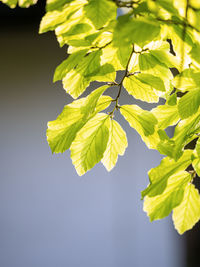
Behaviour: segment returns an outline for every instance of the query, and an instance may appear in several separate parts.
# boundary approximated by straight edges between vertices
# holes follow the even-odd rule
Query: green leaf
[[[8,5],[9,7],[14,8],[15,8],[18,2],[18,0],[1,0],[1,2]]]
[[[136,77],[141,81],[141,82],[149,85],[153,88],[159,91],[165,91],[165,87],[163,81],[158,77],[156,77],[150,74],[140,73],[135,76]]]
[[[144,204],[144,210],[150,218],[150,221],[161,219],[169,215],[172,210],[173,209],[180,204],[183,198],[184,194],[184,189],[185,187],[191,179],[191,175],[187,172],[183,171],[181,171],[169,177],[166,188],[165,189],[162,194],[159,195],[154,197],[145,197]]]
[[[180,205],[174,209],[172,218],[174,223],[175,228],[176,228],[179,233],[179,234],[183,234],[186,231],[190,229],[199,221],[200,217],[200,196],[197,189],[196,190],[193,184],[190,184],[185,188],[184,197]]]
[[[103,64],[107,63],[112,65],[116,71],[122,69],[120,70],[124,69],[121,63],[121,61],[118,57],[118,49],[111,44],[102,49],[101,62]],[[126,56],[125,56],[127,60],[125,64],[127,64],[128,58],[130,55],[129,51],[128,53],[128,57]],[[123,50],[123,54],[124,56],[124,52]]]
[[[105,90],[109,88],[108,84],[103,86],[95,90],[91,93],[90,94],[86,99],[86,104],[85,102],[84,110],[87,115],[88,116],[89,116],[94,113],[95,109],[97,108],[97,104],[102,104],[101,101],[99,103],[99,99],[101,96],[105,91]],[[111,102],[111,98],[109,98],[110,103]]]
[[[185,150],[184,153],[181,158],[177,161],[174,160],[168,157],[164,158],[161,162],[157,167],[151,169],[148,174],[149,176],[150,183],[146,189],[142,191],[141,195],[143,199],[145,196],[152,197],[159,195],[163,193],[167,185],[168,180],[170,176],[174,175],[174,174],[184,170],[191,164],[192,160],[191,161],[192,150]]]
[[[65,60],[56,68],[53,80],[55,82],[59,80],[62,80],[67,73],[68,72],[77,66],[77,65],[83,58],[86,54],[87,52],[86,48],[85,50],[81,50],[70,55],[69,55],[67,59]]]
[[[147,73],[160,78],[164,83],[166,91],[171,91],[171,86],[170,80],[172,80],[173,76],[168,67],[162,62],[161,62],[149,51],[150,52],[143,53],[139,55],[139,70],[143,73]]]
[[[88,4],[84,7],[85,12],[85,16],[91,20],[91,21],[97,29],[101,28],[102,27],[111,20],[116,18],[117,14],[117,7],[112,1],[108,0],[90,0]]]
[[[117,52],[116,57],[119,61],[122,67],[123,68],[118,68],[118,70],[121,69],[121,70],[125,69],[131,53],[132,49],[132,45],[130,44],[128,44],[124,46],[120,44],[119,45],[117,48]],[[115,59],[114,59],[115,61],[117,60]]]
[[[146,83],[144,83],[139,79],[136,77],[139,75],[133,75],[135,76],[130,76],[125,78],[123,84],[123,85],[129,94],[133,96],[134,98],[151,103],[154,103],[159,101],[159,97],[154,90],[153,87]]]
[[[181,73],[177,75],[176,76],[173,80],[172,82],[174,86],[175,87],[183,92],[193,89],[199,88],[200,86],[200,72],[198,72],[192,69],[186,69]]]
[[[161,14],[165,16],[166,16],[166,11],[168,12],[167,16],[168,14],[173,15],[178,15],[178,11],[174,5],[174,1],[172,0],[157,0],[155,4],[156,8],[157,7],[156,11],[158,12],[161,11]],[[165,9],[165,12],[163,12],[162,8]],[[149,4],[150,6],[150,2],[152,4],[150,1]],[[153,11],[152,9],[151,11]]]
[[[107,124],[108,119],[109,115],[102,113],[98,113],[84,125],[82,129],[78,133],[70,148],[71,152],[72,163],[73,163],[75,167],[78,174],[82,175],[92,168],[96,164],[102,159],[108,142],[109,134],[109,130]]]
[[[200,87],[195,89],[194,89],[190,91],[187,93],[182,97],[181,98],[178,103],[178,109],[181,119],[183,119],[187,118],[192,115],[196,113],[199,108],[200,104]]]
[[[198,157],[200,157],[200,138],[198,138],[195,148],[197,152]]]
[[[32,5],[36,4],[38,0],[19,0],[18,3],[20,7],[25,7],[26,8],[30,6],[31,5]]]
[[[46,9],[47,11],[56,10],[62,9],[65,4],[68,3],[75,1],[73,0],[47,0],[46,5]]]
[[[198,157],[194,158],[193,157],[192,165],[198,176],[200,176],[200,158]],[[195,155],[195,152],[194,153]]]
[[[158,130],[158,133],[160,137],[160,141],[157,145],[157,149],[161,154],[169,156],[171,158],[173,158],[174,146],[175,146],[174,141],[169,138],[164,130]],[[181,152],[179,158],[182,154],[182,150]],[[164,134],[165,132],[165,136],[164,138]]]
[[[196,133],[198,133],[200,129],[200,114],[198,113],[195,114],[189,118],[181,121],[178,124],[175,129],[174,137],[170,140],[174,142],[174,145],[172,152],[173,151],[171,156],[175,159],[177,159],[181,156],[183,152],[183,148],[190,142],[194,139],[196,138]]]
[[[198,140],[197,140],[195,148],[193,152],[192,159],[192,165],[198,176],[200,176],[200,140],[198,137]]]
[[[188,27],[187,30],[185,34],[184,43],[184,52],[183,49],[183,30],[182,25],[178,25],[178,23],[183,24],[179,22],[183,21],[182,20],[182,18],[177,21],[178,22],[177,24],[175,23],[171,25],[167,25],[168,36],[166,37],[169,39],[171,39],[173,48],[178,58],[181,58],[183,55],[185,59],[184,62],[185,63],[183,67],[185,68],[190,62],[190,58],[188,55],[191,50],[191,49],[193,46],[194,45],[191,32],[190,31]],[[183,0],[182,3],[184,3]]]
[[[78,35],[82,33],[88,33],[92,28],[89,24],[85,23],[76,23],[76,24],[72,26],[69,30],[65,32],[63,36],[66,38],[68,36]]]
[[[171,106],[173,106],[177,104],[177,97],[176,90],[174,93],[170,94],[167,98],[167,104]]]
[[[114,120],[113,119],[109,119],[109,138],[106,150],[104,153],[103,159],[101,160],[104,165],[109,172],[114,166],[115,166],[118,159],[118,155],[123,155],[127,146],[128,146],[126,135],[126,134],[120,125]]]
[[[15,8],[17,4],[21,7],[24,8],[26,8],[30,6],[31,5],[32,5],[36,4],[38,0],[0,0],[0,2],[2,2],[6,4],[10,7],[13,8]]]
[[[139,107],[135,105],[122,105],[120,109],[121,114],[123,115],[125,119],[129,122],[130,126],[134,128],[140,135],[143,140],[149,148],[156,148],[157,144],[160,140],[159,136],[158,135],[156,131],[155,133],[155,125],[157,124],[157,120],[154,115],[150,112],[149,111],[145,111]]]
[[[95,79],[95,81],[104,82],[115,82],[116,74],[116,72],[112,65],[108,64],[103,64],[105,65],[100,66],[100,68],[97,74],[95,74],[92,78],[93,82]]]
[[[158,128],[165,129],[169,126],[175,125],[178,121],[179,120],[179,116],[178,112],[177,105],[175,105],[171,106],[171,105],[166,104],[164,105],[160,105],[150,111],[154,114],[158,121]]]
[[[198,0],[190,0],[190,4],[193,8],[198,9],[200,9],[200,1]]]
[[[82,1],[76,0],[71,3],[66,5],[63,10],[55,11],[49,12],[49,18],[47,12],[46,19],[44,17],[44,20],[41,25],[40,30],[44,31],[48,30],[49,26],[51,29],[55,28],[55,32],[57,37],[57,39],[61,46],[68,44],[69,41],[75,39],[75,40],[80,39],[85,39],[87,36],[92,34],[96,32],[95,27],[91,24],[90,20],[85,17],[84,12],[84,6],[88,2],[84,0]],[[51,15],[53,12],[55,13],[56,12],[56,15],[55,20],[51,20]],[[80,50],[80,48],[76,48],[76,50]],[[75,51],[71,52],[73,51],[69,52],[69,53],[73,53]],[[56,23],[59,21],[59,24]]]
[[[40,26],[39,33],[44,33],[48,31],[56,29],[57,26],[65,22],[67,18],[73,10],[72,8],[68,8],[68,5],[64,8],[60,10],[53,9],[53,11],[47,12],[43,17],[40,23]],[[48,7],[48,3],[47,1],[47,5]],[[65,2],[66,4],[66,1]]]
[[[109,86],[103,86],[94,91],[86,98],[79,99],[68,105],[64,108],[63,112],[59,115],[57,119],[48,123],[47,136],[47,140],[51,148],[52,152],[57,153],[61,153],[69,148],[77,133],[85,124],[89,119],[96,115],[96,113],[107,108],[110,104],[112,99],[108,96],[100,96]]]
[[[181,63],[180,59],[179,59],[175,56],[174,56],[168,52],[166,51],[160,50],[154,49],[156,50],[151,50],[151,54],[159,61],[163,63],[165,65],[170,68],[177,68],[179,71]]]
[[[89,84],[90,84],[91,78],[93,75],[97,74],[100,69],[100,58],[101,52],[102,51],[98,50],[91,53],[85,57],[81,60],[76,68],[67,73],[63,79],[63,86],[65,90],[74,98],[76,98],[80,96],[86,89]]]
[[[154,133],[155,129],[155,125],[157,124],[157,120],[153,114],[148,111],[145,111],[136,105],[123,105],[122,107],[121,105],[120,111],[121,113],[130,124],[133,128],[135,128],[139,133],[142,129],[144,135],[147,136],[151,135]]]
[[[100,50],[98,50],[91,53],[85,57],[83,59],[78,66],[77,65],[76,71],[82,73],[84,77],[89,77],[94,75],[97,74],[100,69],[100,57],[102,53],[102,51]]]
[[[89,77],[86,78],[80,73],[75,70],[71,70],[71,71],[67,73],[63,79],[63,86],[67,93],[69,93],[72,97],[76,99],[77,98],[84,92],[89,85],[91,80],[90,79]]]
[[[199,67],[200,63],[200,44],[198,43],[194,44],[194,45],[191,51],[190,50],[190,55],[193,60],[194,61],[196,62],[198,67]]]
[[[146,44],[154,40],[159,37],[160,31],[160,26],[158,22],[149,17],[150,18],[141,18],[143,17],[137,18],[130,18],[129,16],[125,15],[118,18],[118,22],[115,29],[114,34],[114,42],[130,44],[136,44],[142,47]]]

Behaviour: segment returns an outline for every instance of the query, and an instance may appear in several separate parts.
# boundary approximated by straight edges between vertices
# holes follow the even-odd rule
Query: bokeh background
[[[150,223],[148,218],[142,209],[142,202],[140,198],[140,191],[144,189],[148,183],[147,170],[159,164],[161,157],[156,151],[148,150],[138,135],[121,117],[116,116],[127,133],[129,145],[124,156],[119,158],[117,165],[109,174],[100,163],[92,170],[82,177],[77,175],[71,161],[69,151],[61,155],[52,155],[45,136],[47,122],[56,118],[66,104],[72,100],[62,88],[61,82],[53,84],[52,79],[55,68],[66,56],[67,47],[60,49],[53,33],[38,35],[39,23],[44,12],[44,1],[39,1],[39,4],[28,9],[10,9],[1,3],[0,6],[0,106],[0,267],[141,267],[187,267],[200,266],[197,255],[199,235],[197,226],[191,233],[180,236],[175,231],[170,217],[163,220]],[[124,92],[120,103],[135,103]]]

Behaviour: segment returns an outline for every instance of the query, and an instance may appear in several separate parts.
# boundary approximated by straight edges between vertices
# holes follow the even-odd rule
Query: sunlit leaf
[[[75,101],[65,107],[63,111],[58,117],[55,121],[52,121],[48,123],[47,135],[47,139],[53,153],[62,153],[69,148],[77,133],[85,124],[88,120],[94,116],[98,112],[107,108],[110,104],[112,99],[107,96],[100,96],[107,88],[107,86],[103,86],[94,91],[87,98],[83,98]]]
[[[173,86],[177,88],[183,92],[193,89],[198,88],[200,87],[200,72],[196,72],[195,70],[191,69],[186,69],[180,74],[176,76],[173,80]]]
[[[157,145],[160,140],[159,136],[155,130],[155,126],[158,122],[154,115],[150,112],[149,111],[145,111],[139,107],[135,105],[123,105],[125,106],[121,106],[120,111],[121,113],[128,122],[130,125],[132,127],[138,132],[143,140],[149,148],[156,148]]]
[[[200,87],[195,89],[194,89],[185,94],[180,100],[178,104],[178,109],[181,119],[184,119],[196,113],[199,108],[200,104]]]
[[[132,76],[125,78],[123,84],[125,88],[131,96],[132,95],[134,98],[151,103],[154,103],[159,101],[159,97],[154,90],[152,86],[148,84],[143,82],[139,79],[136,77],[139,75],[136,75]]]
[[[117,7],[112,1],[106,0],[90,0],[88,4],[84,7],[85,12],[85,16],[89,18],[98,30],[98,28],[100,28],[105,25],[108,21],[116,18],[117,12],[116,14],[117,8]]]
[[[185,150],[185,151],[181,158],[177,161],[174,160],[168,157],[162,159],[161,164],[156,167],[151,169],[148,174],[149,176],[150,183],[146,189],[142,191],[141,196],[142,194],[142,198],[146,196],[153,197],[159,195],[163,193],[167,185],[168,180],[170,176],[174,175],[174,174],[184,170],[191,164],[192,160],[191,161],[192,150]]]
[[[74,68],[82,59],[85,54],[86,56],[87,50],[82,50],[68,56],[68,58],[61,63],[56,69],[54,74],[54,78],[53,81],[55,82],[59,80],[62,80],[67,73],[68,72]]]
[[[2,2],[6,4],[10,7],[13,8],[15,8],[17,4],[21,7],[24,8],[26,8],[30,6],[31,5],[32,5],[36,4],[38,0],[0,0],[0,2]]]
[[[96,165],[103,157],[104,152],[105,152],[109,137],[109,129],[107,125],[109,116],[103,113],[99,113],[88,121],[78,133],[70,148],[71,152],[72,163],[73,163],[75,167],[78,174],[82,175]]]
[[[130,44],[136,44],[142,47],[146,44],[157,38],[158,38],[160,31],[160,27],[159,23],[154,20],[150,18],[142,18],[142,17],[135,19],[137,18],[132,18],[125,15],[124,14],[124,18],[119,17],[118,22],[115,29],[114,36],[114,42]]]
[[[172,218],[173,218],[174,225],[178,232],[181,234],[190,229],[199,221],[200,217],[200,196],[197,189],[196,190],[193,184],[188,184],[184,191],[184,197],[180,205],[174,209]]]
[[[187,172],[183,171],[177,173],[170,176],[167,182],[167,186],[163,192],[163,193],[154,197],[145,197],[144,204],[144,211],[146,211],[148,216],[150,217],[150,221],[161,219],[169,215],[172,210],[173,209],[180,204],[183,198],[184,194],[184,189],[185,187],[191,179],[191,175]]]
[[[178,122],[179,118],[178,110],[176,105],[171,106],[171,105],[166,104],[164,105],[160,105],[153,109],[152,108],[152,113],[154,114],[158,121],[158,127],[164,129],[168,127],[169,126],[175,125]]]
[[[110,171],[115,165],[117,161],[118,157],[118,155],[123,155],[127,146],[128,146],[126,135],[126,134],[122,128],[115,120],[111,119],[108,121],[110,122],[109,127],[109,139],[106,150],[103,157],[102,162],[108,171]]]

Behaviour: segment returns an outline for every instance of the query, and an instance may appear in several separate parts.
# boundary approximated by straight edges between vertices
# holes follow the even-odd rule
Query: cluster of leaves
[[[18,5],[20,7],[24,7],[22,8],[28,7],[37,3],[38,0],[0,0],[0,2],[2,2],[8,5],[9,7],[14,8]]]
[[[40,27],[40,33],[54,30],[60,46],[68,45],[68,57],[57,67],[54,77],[54,81],[62,80],[64,89],[75,99],[71,104],[67,105],[57,119],[48,123],[47,139],[53,153],[59,153],[70,149],[72,161],[78,174],[82,175],[101,161],[108,171],[114,167],[119,155],[123,155],[127,146],[126,133],[114,118],[115,112],[119,112],[139,134],[149,148],[156,149],[162,154],[166,156],[157,167],[150,170],[149,175],[150,182],[148,186],[142,193],[144,200],[144,208],[151,220],[161,219],[169,215],[173,210],[173,221],[176,229],[181,234],[193,227],[200,218],[200,195],[193,183],[194,178],[200,173],[200,106],[200,0],[194,0],[84,0],[47,0],[46,9],[47,13],[42,19]],[[162,97],[163,103],[150,111],[144,110],[136,105],[119,104],[121,90],[125,90],[134,98],[150,103],[158,103]],[[86,97],[80,97],[92,81],[99,81],[99,87]],[[170,126],[176,126],[172,139],[167,136],[166,129]],[[123,76],[120,82],[116,82],[116,75],[118,71],[123,71]],[[16,5],[17,0],[0,0],[12,6]],[[111,90],[117,95],[114,99],[104,93]],[[19,1],[19,5],[32,4],[33,0]],[[195,145],[194,149],[187,149],[192,141]],[[171,73],[174,68],[178,74],[176,76]]]

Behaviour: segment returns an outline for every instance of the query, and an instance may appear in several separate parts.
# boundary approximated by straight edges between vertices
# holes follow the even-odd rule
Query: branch
[[[134,44],[131,52],[131,53],[129,57],[126,65],[125,72],[119,84],[114,83],[110,85],[114,86],[118,86],[119,88],[119,89],[118,93],[116,97],[113,101],[114,103],[115,101],[115,106],[111,112],[108,114],[112,117],[115,110],[121,107],[118,105],[118,101],[120,96],[123,84],[124,79],[129,76],[128,68],[130,63],[131,58],[134,52],[135,52],[134,49]]]

